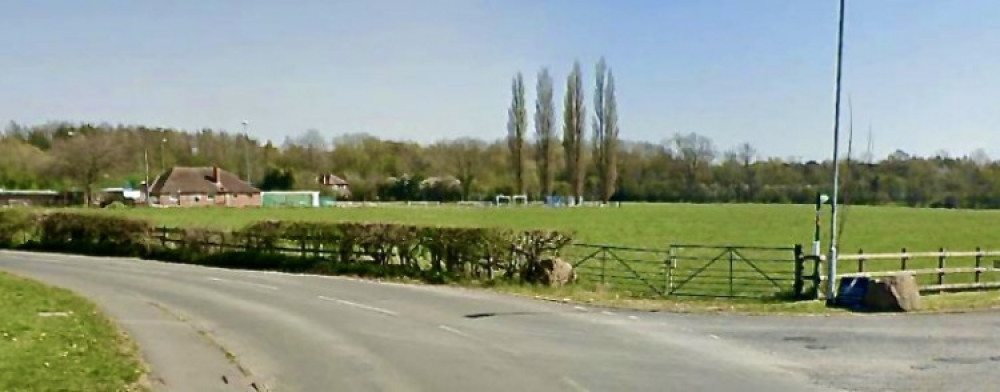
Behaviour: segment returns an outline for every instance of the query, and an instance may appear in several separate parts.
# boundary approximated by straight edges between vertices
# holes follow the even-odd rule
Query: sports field
[[[708,205],[684,204],[624,204],[620,207],[553,208],[537,207],[520,207],[392,206],[312,209],[297,208],[239,209],[155,209],[145,208],[104,210],[100,212],[148,219],[159,225],[186,227],[237,228],[251,222],[267,219],[417,223],[453,226],[496,226],[523,229],[554,229],[574,232],[577,242],[656,248],[685,243],[768,246],[791,246],[798,243],[809,249],[814,227],[814,208],[806,205],[768,205],[742,204]],[[863,247],[866,253],[899,251],[903,246],[912,251],[929,251],[944,247],[950,250],[972,250],[978,246],[988,249],[1000,249],[1000,234],[996,229],[1000,211],[984,211],[851,206],[840,216],[846,223],[841,239],[841,253],[853,253]],[[827,209],[822,220],[824,245],[828,240],[829,214]]]

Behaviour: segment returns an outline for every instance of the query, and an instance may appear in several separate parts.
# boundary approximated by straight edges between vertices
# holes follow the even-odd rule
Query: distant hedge
[[[345,274],[374,277],[406,277],[434,282],[462,279],[493,280],[524,280],[534,276],[544,259],[557,256],[560,250],[571,241],[571,234],[553,231],[519,231],[497,228],[469,228],[420,226],[385,223],[337,223],[282,221],[259,221],[234,232],[196,228],[158,228],[143,220],[94,214],[57,212],[41,213],[11,209],[0,211],[0,247],[45,250],[112,256],[133,256],[220,267],[330,274]]]

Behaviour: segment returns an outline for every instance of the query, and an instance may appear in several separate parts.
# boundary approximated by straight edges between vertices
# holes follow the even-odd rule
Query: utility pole
[[[250,163],[249,151],[249,147],[250,141],[248,134],[248,120],[243,120],[242,122],[244,137],[244,145],[245,165],[246,181],[248,184],[251,183]]]
[[[165,162],[164,147],[167,142],[167,141],[166,137],[161,140],[160,149],[161,170],[161,174],[165,172]]]
[[[149,171],[148,148],[144,141],[144,163],[145,179],[143,189],[145,200],[147,205],[152,203],[149,196],[149,189],[151,188],[151,184],[149,182]]]
[[[830,244],[828,260],[826,299],[828,305],[836,304],[837,258],[837,225],[838,211],[837,207],[839,192],[839,135],[841,100],[841,86],[845,4],[845,0],[839,0],[838,36],[835,77],[835,101],[833,131],[834,135],[833,158],[833,188],[831,200],[832,207],[831,209]]]

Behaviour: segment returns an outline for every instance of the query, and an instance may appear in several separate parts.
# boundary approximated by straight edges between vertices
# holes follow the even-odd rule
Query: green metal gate
[[[672,245],[664,249],[638,248],[577,244],[564,251],[564,257],[574,265],[582,284],[598,285],[636,297],[681,296],[734,297],[753,297],[758,298],[791,295],[796,286],[797,277],[796,262],[798,255],[797,247],[722,246],[689,244],[685,245]]]

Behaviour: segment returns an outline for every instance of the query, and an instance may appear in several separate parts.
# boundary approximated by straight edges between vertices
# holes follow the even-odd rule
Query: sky
[[[533,106],[537,71],[546,66],[553,75],[559,113],[569,68],[578,60],[584,69],[587,107],[592,106],[594,64],[604,56],[616,78],[621,138],[660,143],[681,132],[709,136],[722,151],[748,141],[765,156],[820,160],[831,156],[837,0],[536,0],[397,0],[198,1],[94,0],[90,1],[0,0],[0,120],[31,124],[55,121],[126,123],[196,130],[204,127],[240,131],[244,119],[251,137],[278,141],[314,128],[330,138],[359,131],[386,138],[427,142],[468,136],[494,140],[505,136],[511,79],[516,72],[525,73],[529,105]],[[1000,2],[993,0],[847,0],[843,77],[846,121],[848,96],[853,110],[856,152],[866,147],[869,123],[876,157],[898,150],[929,156],[943,150],[958,157],[980,148],[1000,159]]]

